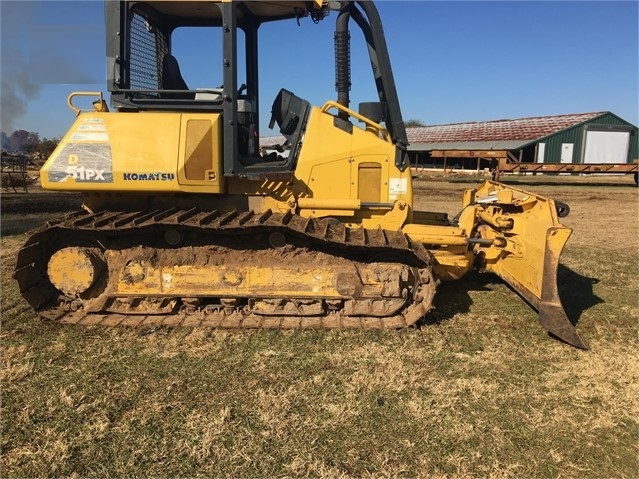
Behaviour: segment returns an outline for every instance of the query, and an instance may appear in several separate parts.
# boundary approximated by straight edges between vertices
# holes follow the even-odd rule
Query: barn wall
[[[562,147],[562,143],[570,143],[574,144],[572,163],[581,163],[584,152],[585,133],[588,127],[601,126],[621,126],[631,128],[630,144],[628,157],[625,161],[629,162],[638,157],[638,128],[611,113],[607,113],[569,129],[543,139],[539,141],[545,143],[545,152],[544,163],[560,163]]]

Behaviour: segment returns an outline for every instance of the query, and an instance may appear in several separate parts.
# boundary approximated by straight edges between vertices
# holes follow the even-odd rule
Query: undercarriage
[[[49,224],[33,235],[19,254],[15,275],[23,295],[42,318],[68,323],[144,326],[209,326],[225,328],[402,328],[415,323],[431,309],[436,282],[432,275],[432,259],[421,243],[412,242],[403,232],[378,229],[350,228],[335,220],[305,218],[289,213],[273,213],[201,211],[193,207],[189,210],[90,213],[78,212]]]

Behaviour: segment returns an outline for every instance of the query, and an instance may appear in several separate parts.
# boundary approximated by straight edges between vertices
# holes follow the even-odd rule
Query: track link
[[[414,242],[402,232],[378,229],[350,228],[333,219],[306,218],[290,213],[242,211],[205,211],[195,208],[185,210],[171,208],[166,210],[87,213],[81,210],[49,223],[33,233],[18,254],[14,277],[18,281],[22,295],[42,318],[70,324],[91,324],[146,327],[174,326],[265,329],[296,329],[401,328],[413,324],[431,309],[435,286],[431,268],[432,257],[421,243]],[[285,314],[258,314],[245,304],[201,304],[196,294],[186,302],[182,298],[134,297],[126,298],[130,306],[125,315],[106,307],[108,293],[103,293],[99,300],[66,296],[54,287],[49,278],[47,266],[52,255],[64,247],[89,247],[106,252],[123,250],[134,247],[157,248],[175,242],[175,248],[185,244],[200,247],[218,244],[251,243],[256,238],[273,238],[273,234],[306,251],[313,251],[334,257],[363,262],[379,261],[407,266],[411,272],[411,283],[404,307],[385,315],[354,314],[342,306],[328,308],[320,314],[305,313],[295,315],[298,300],[280,299],[294,310]],[[166,304],[154,310],[134,306],[148,301]],[[277,255],[277,248],[270,248]]]

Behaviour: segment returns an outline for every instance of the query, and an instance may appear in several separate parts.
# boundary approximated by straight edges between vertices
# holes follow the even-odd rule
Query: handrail
[[[74,97],[79,96],[97,96],[99,100],[93,102],[94,110],[97,111],[108,111],[106,104],[104,101],[102,92],[72,92],[68,97],[67,101],[70,108],[74,111],[77,117],[82,111],[82,109],[74,106],[72,101]]]
[[[384,127],[379,124],[344,106],[334,101],[328,101],[322,106],[321,111],[324,112],[328,112],[331,108],[335,108],[342,111],[366,124],[369,127],[377,131],[378,137],[381,132],[383,139],[392,144],[388,130]]]

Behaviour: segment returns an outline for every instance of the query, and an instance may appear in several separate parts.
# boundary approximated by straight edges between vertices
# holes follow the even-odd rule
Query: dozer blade
[[[588,350],[589,346],[570,321],[565,312],[558,293],[557,276],[560,254],[571,233],[571,229],[563,228],[551,228],[547,231],[546,246],[544,258],[541,298],[538,308],[539,314],[538,321],[549,332],[565,342],[577,348]]]
[[[556,201],[494,182],[487,182],[472,193],[473,200],[479,224],[477,230],[481,238],[491,240],[492,244],[477,244],[474,252],[482,257],[483,268],[487,271],[494,272],[508,283],[539,312],[539,322],[544,329],[561,340],[577,348],[590,349],[566,315],[558,293],[557,276],[560,255],[573,230],[558,223],[558,212],[565,216],[568,206],[558,203],[562,208],[558,209]]]

